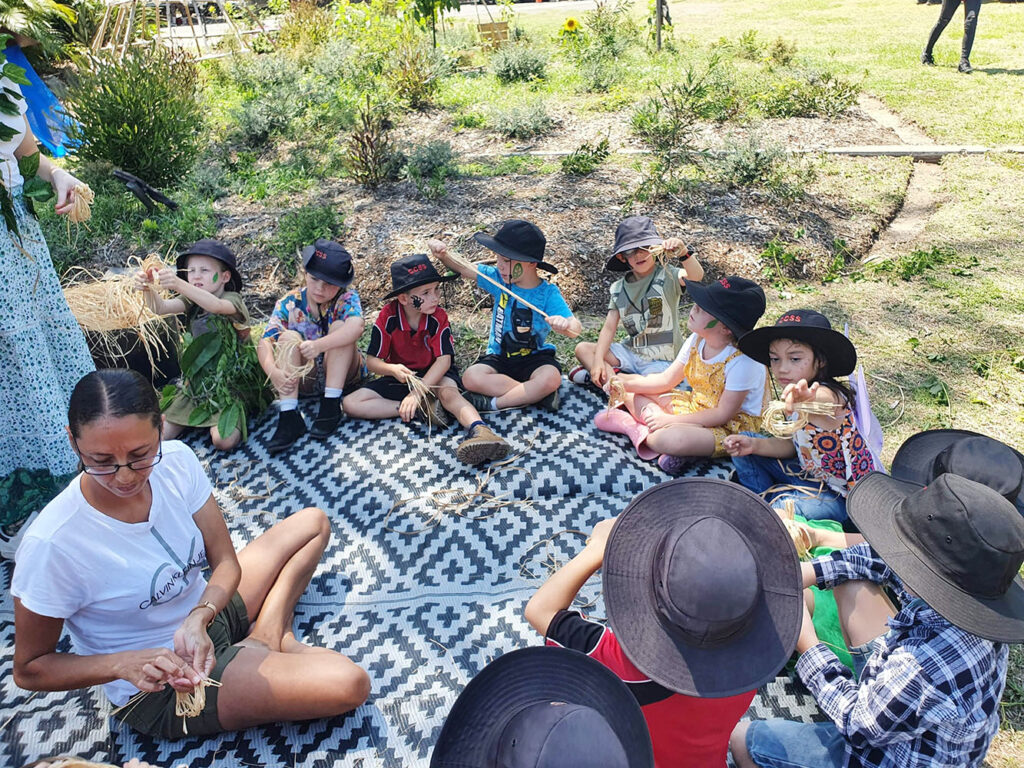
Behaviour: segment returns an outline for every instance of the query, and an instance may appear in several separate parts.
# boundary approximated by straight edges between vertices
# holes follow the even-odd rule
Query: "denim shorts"
[[[751,722],[746,734],[746,746],[751,759],[762,768],[841,768],[846,763],[846,741],[833,723],[807,723],[778,719]]]
[[[866,643],[848,649],[854,665],[854,675],[856,680],[859,681],[867,661],[875,652],[880,646],[884,635],[881,635]]]

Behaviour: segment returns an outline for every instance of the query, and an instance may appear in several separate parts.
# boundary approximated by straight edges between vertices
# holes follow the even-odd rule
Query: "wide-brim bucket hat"
[[[649,248],[662,244],[663,240],[657,230],[652,220],[646,216],[631,216],[623,220],[617,227],[613,247],[613,253],[606,264],[606,270],[616,272],[630,272],[630,267],[624,258],[620,258],[619,253],[640,247]]]
[[[449,282],[459,278],[459,274],[440,275],[426,254],[411,254],[400,258],[391,264],[392,289],[383,299],[388,300],[400,294],[431,283]]]
[[[653,768],[653,755],[648,728],[639,705],[624,683],[607,667],[579,652],[557,647],[535,647],[509,652],[490,663],[471,680],[454,703],[432,753],[430,768],[486,768],[523,763],[506,758],[517,749],[539,751],[561,748],[561,753],[548,754],[548,760],[528,763],[555,766],[604,765]],[[602,753],[618,756],[616,760],[601,760]],[[576,723],[564,723],[565,716],[578,719]],[[556,732],[562,723],[570,727]]]
[[[766,301],[763,289],[753,281],[739,276],[730,276],[707,284],[685,280],[686,289],[695,304],[721,322],[739,339],[754,328],[766,309]]]
[[[224,289],[233,292],[240,292],[243,284],[242,278],[237,268],[237,261],[233,252],[222,242],[212,239],[201,239],[193,244],[176,258],[176,268],[181,279],[187,280],[187,265],[188,257],[192,255],[199,255],[212,258],[224,265],[231,275]]]
[[[770,344],[779,339],[788,339],[804,343],[821,351],[827,360],[829,376],[849,376],[856,369],[857,355],[854,345],[845,335],[833,329],[827,318],[819,312],[807,309],[794,309],[783,314],[774,325],[757,328],[739,338],[739,349],[747,356],[766,366],[770,365]]]
[[[546,239],[539,227],[531,222],[520,219],[512,219],[502,222],[494,236],[483,232],[476,232],[473,237],[476,241],[487,248],[513,261],[537,263],[538,267],[553,274],[558,272],[557,268],[543,260],[546,248]]]
[[[686,478],[661,483],[637,496],[617,519],[607,543],[603,565],[603,592],[608,619],[628,659],[654,682],[679,693],[702,697],[724,697],[750,691],[771,680],[790,658],[798,637],[803,612],[801,572],[796,550],[782,520],[762,498],[734,483],[719,480]]]
[[[1013,503],[1024,514],[1024,454],[999,440],[972,431],[953,429],[937,429],[918,433],[908,438],[897,451],[892,461],[891,474],[894,478],[922,485],[927,484],[943,473],[957,474],[989,486]]]
[[[947,620],[964,630],[989,640],[1013,643],[1024,642],[1024,585],[1018,572],[1024,560],[1024,519],[1010,502],[989,487],[955,474],[943,474],[927,486],[900,480],[875,471],[860,479],[847,498],[847,512],[879,557],[897,574],[907,587]]]

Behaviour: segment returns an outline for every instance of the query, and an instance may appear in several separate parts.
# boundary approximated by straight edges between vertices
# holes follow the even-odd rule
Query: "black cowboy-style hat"
[[[892,461],[891,474],[894,478],[922,485],[928,484],[944,473],[959,475],[988,486],[999,493],[1024,514],[1024,454],[993,438],[966,430],[938,429],[919,433],[910,437],[900,446]]]
[[[640,247],[650,247],[662,244],[663,240],[659,234],[652,220],[646,216],[631,216],[623,220],[618,226],[616,230],[612,256],[608,261],[605,268],[609,271],[616,272],[626,272],[630,270],[628,263],[618,256],[623,252]]]
[[[603,566],[603,588],[608,619],[628,659],[650,679],[671,690],[691,696],[724,697],[752,690],[773,678],[794,651],[803,612],[801,571],[796,551],[782,520],[762,498],[734,483],[719,480],[686,478],[661,483],[637,496],[618,518],[607,542]]]
[[[510,219],[502,223],[494,236],[481,232],[475,233],[473,237],[480,244],[510,260],[537,263],[539,268],[554,274],[558,272],[557,268],[543,261],[546,244],[546,239],[541,230],[531,222],[520,219]]]
[[[242,287],[242,278],[237,268],[237,262],[234,254],[224,243],[214,239],[200,239],[177,257],[176,262],[176,268],[180,277],[187,280],[187,260],[190,255],[199,255],[212,258],[220,262],[227,268],[231,275],[230,279],[226,285],[225,290],[233,292],[240,292]]]
[[[582,653],[558,647],[534,647],[506,653],[485,667],[472,679],[454,703],[439,736],[431,757],[430,768],[640,768],[653,768],[654,762],[649,733],[639,704],[622,681],[611,670]]]
[[[687,292],[696,304],[724,324],[732,333],[738,339],[752,330],[765,311],[766,301],[763,289],[753,281],[739,276],[729,276],[708,284],[704,284],[688,280],[685,281]]]
[[[302,262],[307,273],[329,284],[345,288],[351,283],[354,277],[354,271],[351,261],[351,254],[342,246],[336,242],[324,239],[317,239],[314,244],[305,246],[301,252]]]
[[[440,275],[426,254],[411,254],[398,259],[391,264],[392,290],[383,298],[386,300],[426,284],[437,282],[446,282],[458,279],[459,274]]]
[[[847,512],[879,557],[899,576],[906,586],[946,619],[962,629],[989,640],[1014,643],[1024,642],[1024,583],[1018,573],[1024,559],[1024,519],[1011,502],[989,487],[955,474],[945,473],[926,486],[900,480],[874,471],[858,481],[847,498]]]
[[[773,326],[766,326],[750,331],[739,340],[739,348],[747,356],[766,366],[770,365],[769,352],[771,343],[778,339],[789,339],[807,344],[822,351],[827,360],[828,372],[831,376],[848,376],[855,370],[857,358],[856,351],[852,343],[845,335],[832,329],[830,322],[823,314],[809,309],[794,309],[783,314]]]

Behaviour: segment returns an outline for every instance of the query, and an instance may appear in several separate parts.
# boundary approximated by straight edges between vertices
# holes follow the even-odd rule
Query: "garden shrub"
[[[329,41],[333,24],[333,17],[329,10],[319,7],[311,0],[300,0],[291,4],[282,21],[278,33],[277,40],[279,48],[287,50],[299,59],[305,59],[315,55]]]
[[[764,138],[755,130],[742,139],[729,138],[724,143],[723,151],[714,158],[707,170],[711,177],[731,187],[758,187],[784,198],[791,199],[802,196],[805,184],[811,180],[812,173],[807,167],[792,160],[782,145]]]
[[[342,214],[331,205],[317,204],[310,204],[285,213],[279,219],[276,233],[270,244],[272,250],[290,275],[295,275],[297,267],[297,252],[307,245],[314,243],[317,238],[335,239],[341,236],[344,230]]]
[[[594,9],[583,14],[583,23],[586,39],[586,47],[596,47],[602,50],[608,58],[617,58],[631,45],[639,40],[640,34],[638,25],[631,15],[631,3],[626,0],[598,0]]]
[[[391,136],[392,123],[386,107],[372,104],[368,95],[364,106],[360,111],[357,124],[349,138],[345,164],[350,176],[358,183],[369,189],[375,189],[383,182],[396,179],[404,163],[404,158],[393,142]]]
[[[387,76],[387,81],[396,95],[412,109],[419,109],[428,105],[437,89],[438,82],[436,68],[442,64],[442,58],[436,55],[426,38],[407,29],[398,40],[392,54]]]
[[[505,84],[516,82],[526,82],[544,78],[547,61],[547,57],[543,52],[527,46],[517,45],[506,45],[498,50],[493,57],[491,63],[491,68],[499,81]]]
[[[78,143],[77,157],[82,160],[109,163],[136,175],[157,186],[166,185],[187,174],[193,165],[204,142],[204,106],[197,65],[186,53],[170,51],[162,46],[130,48],[120,61],[108,52],[82,60],[77,74],[71,79],[63,102],[77,120],[68,127],[71,140]]]
[[[421,145],[417,145],[408,150],[405,171],[406,177],[414,182],[423,196],[432,199],[443,197],[446,192],[445,183],[447,179],[456,175],[457,171],[456,157],[449,141],[435,140]]]
[[[774,76],[765,83],[752,99],[754,105],[763,116],[770,117],[838,117],[856,103],[860,86],[848,82],[827,71],[810,70],[796,71],[790,70]]]
[[[775,39],[769,46],[766,53],[767,60],[773,65],[786,67],[791,65],[795,57],[797,47],[795,43],[788,42],[780,36]]]
[[[489,120],[493,129],[508,138],[521,139],[535,138],[546,134],[553,128],[555,121],[548,115],[544,102],[539,99],[533,102],[518,104],[512,104],[494,107],[491,112]]]
[[[585,142],[571,153],[562,159],[561,164],[562,172],[569,175],[585,175],[592,172],[610,156],[609,139],[605,137],[595,144]]]

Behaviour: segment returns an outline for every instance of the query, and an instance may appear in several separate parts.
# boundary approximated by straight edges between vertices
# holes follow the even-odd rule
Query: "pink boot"
[[[646,425],[635,420],[627,411],[620,409],[602,409],[594,418],[594,423],[597,428],[603,431],[625,435],[630,439],[636,450],[638,455],[642,460],[649,461],[657,457],[658,453],[646,446],[645,442],[649,434],[649,429]]]

